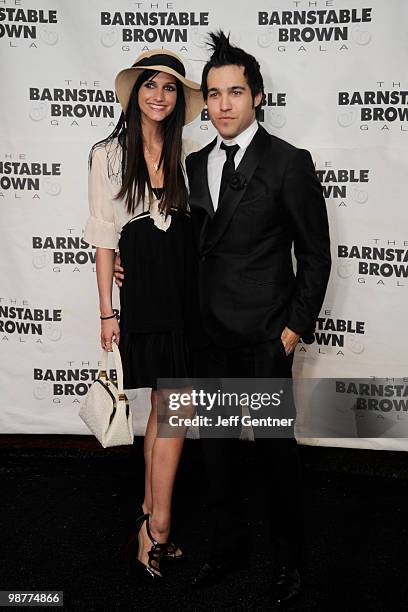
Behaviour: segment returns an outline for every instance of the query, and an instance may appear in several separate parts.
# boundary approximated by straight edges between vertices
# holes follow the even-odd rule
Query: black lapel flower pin
[[[239,172],[234,172],[230,180],[229,185],[232,189],[237,191],[241,190],[246,187],[247,183],[246,177],[241,173]]]

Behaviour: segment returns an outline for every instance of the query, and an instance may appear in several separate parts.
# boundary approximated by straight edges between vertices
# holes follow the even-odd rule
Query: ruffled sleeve
[[[88,175],[88,196],[90,215],[87,221],[84,234],[84,238],[88,243],[98,247],[117,250],[119,235],[115,226],[112,194],[112,190],[107,173],[107,165],[106,152],[105,148],[101,147],[94,150],[92,161],[92,165]]]

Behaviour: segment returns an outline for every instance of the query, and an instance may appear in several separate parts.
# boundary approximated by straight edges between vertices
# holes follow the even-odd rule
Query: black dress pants
[[[249,453],[256,463],[256,469],[260,470],[263,493],[266,500],[274,555],[276,563],[299,567],[302,545],[301,477],[298,447],[295,438],[278,438],[256,437],[254,442],[223,438],[202,438],[201,443],[207,474],[211,526],[210,541],[210,557],[213,562],[227,564],[247,554],[247,517],[242,513],[245,485],[238,468],[245,454]],[[210,345],[195,353],[195,370],[197,378],[292,378],[293,355],[287,356],[280,338],[260,344],[229,349]],[[252,506],[249,499],[249,512]]]

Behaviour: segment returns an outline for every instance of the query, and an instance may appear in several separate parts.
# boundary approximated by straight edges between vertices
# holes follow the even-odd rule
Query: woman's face
[[[177,98],[177,94],[176,77],[162,72],[161,72],[148,80],[143,82],[138,92],[138,103],[142,116],[142,120],[147,118],[152,121],[158,122],[162,121],[171,114],[175,107]]]

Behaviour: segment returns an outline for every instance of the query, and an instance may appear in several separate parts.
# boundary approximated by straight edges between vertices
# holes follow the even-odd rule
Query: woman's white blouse
[[[171,224],[171,216],[166,217],[158,210],[158,200],[154,198],[149,207],[149,201],[147,192],[143,201],[138,204],[132,214],[127,213],[124,199],[115,199],[120,189],[121,179],[121,156],[117,141],[113,141],[107,145],[96,148],[93,154],[92,165],[88,175],[88,196],[90,216],[87,221],[84,233],[84,239],[93,246],[110,249],[117,249],[122,227],[132,218],[148,210],[155,225],[165,232]],[[183,140],[183,165],[186,156],[191,152],[201,147],[191,141]],[[111,176],[108,175],[108,160],[110,165]]]

